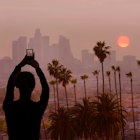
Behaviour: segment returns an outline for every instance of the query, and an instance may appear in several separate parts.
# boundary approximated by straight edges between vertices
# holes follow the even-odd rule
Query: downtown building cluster
[[[95,70],[100,68],[100,63],[96,58],[94,54],[93,50],[91,50],[92,53],[89,52],[89,50],[85,49],[81,51],[81,60],[74,58],[73,54],[71,50],[70,40],[63,36],[59,36],[58,41],[57,43],[53,44],[50,43],[50,37],[45,35],[41,35],[40,29],[36,29],[34,34],[33,37],[29,38],[29,39],[25,36],[21,36],[16,40],[12,42],[12,58],[8,57],[4,57],[4,58],[0,60],[0,65],[1,69],[0,74],[1,79],[6,79],[12,71],[15,66],[22,60],[26,53],[26,49],[28,48],[33,49],[35,54],[35,58],[39,63],[42,68],[46,71],[47,69],[47,64],[51,62],[53,59],[57,59],[60,63],[72,71],[75,75],[79,75],[85,73],[91,73]],[[121,67],[121,69],[124,73],[130,71],[134,72],[139,71],[139,69],[136,62],[137,61],[135,56],[130,55],[126,55],[124,56],[122,61],[117,61],[116,58],[116,51],[112,50],[111,49],[110,54],[107,58],[106,57],[104,64],[105,68],[105,72],[107,70],[111,70],[111,66],[114,65],[118,66],[117,65]]]

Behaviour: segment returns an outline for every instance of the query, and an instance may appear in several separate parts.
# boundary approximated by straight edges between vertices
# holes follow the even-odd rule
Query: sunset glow
[[[119,47],[123,47],[124,48],[129,46],[130,42],[130,40],[128,36],[120,36],[118,39],[117,44],[118,42]]]

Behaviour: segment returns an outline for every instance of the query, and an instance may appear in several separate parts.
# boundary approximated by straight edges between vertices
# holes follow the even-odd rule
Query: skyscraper
[[[84,67],[89,67],[93,66],[94,60],[94,56],[91,52],[90,54],[88,50],[82,50],[82,63]]]
[[[35,32],[34,37],[32,38],[30,38],[28,47],[33,49],[34,51],[36,60],[43,66],[45,63],[50,57],[49,54],[50,56],[50,50],[49,41],[49,37],[47,36],[42,36],[41,31],[40,33],[40,29],[36,29]]]
[[[27,42],[27,38],[24,36],[20,36],[22,37],[19,37],[17,41],[13,41],[12,44],[12,50],[13,60],[15,65],[21,61],[26,54]]]
[[[59,50],[59,58],[62,63],[69,67],[72,67],[70,66],[74,63],[72,63],[74,60],[72,52],[71,52],[69,39],[67,39],[67,38],[63,36],[59,36],[59,40],[58,44]]]
[[[131,71],[132,72],[136,72],[137,65],[137,61],[135,56],[129,55],[125,55],[123,58],[123,68],[125,72]]]
[[[39,63],[41,67],[45,67],[46,70],[46,68],[48,63],[52,61],[53,59],[57,59],[61,62],[60,63],[67,67],[71,69],[75,68],[75,65],[80,65],[80,62],[75,59],[74,59],[70,46],[70,40],[63,36],[59,36],[59,40],[58,43],[50,45],[50,37],[48,36],[43,36],[40,31],[40,29],[36,29],[34,35],[34,36],[29,39],[28,48],[27,45],[27,41],[26,37],[20,37],[17,41],[13,41],[12,43],[13,49],[13,59],[15,63],[15,64],[20,63],[18,62],[22,60],[25,55],[26,51],[26,48],[33,49],[33,50],[35,54],[35,58]]]

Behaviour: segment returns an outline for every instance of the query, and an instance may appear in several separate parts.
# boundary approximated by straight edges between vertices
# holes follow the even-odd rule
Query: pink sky
[[[93,47],[97,41],[105,40],[108,45],[112,46],[112,50],[117,50],[118,58],[120,58],[124,55],[130,54],[135,55],[140,59],[139,51],[140,43],[140,28],[140,7],[140,1],[136,0],[0,0],[0,48],[0,58],[7,55],[11,56],[11,47],[12,41],[17,39],[20,35],[25,35],[28,37],[32,36],[36,28],[40,28],[43,35],[49,35],[51,39],[51,43],[57,42],[59,35],[63,35],[70,39],[72,51],[76,57],[80,57],[81,49],[87,49],[91,52]],[[116,41],[119,35],[129,35],[131,43],[127,49],[122,49],[117,47]]]

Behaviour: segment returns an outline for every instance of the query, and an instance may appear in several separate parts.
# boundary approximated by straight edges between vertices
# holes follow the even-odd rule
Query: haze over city
[[[116,50],[117,59],[122,59],[122,56],[130,54],[136,56],[139,60],[139,48],[140,42],[139,38],[140,34],[139,29],[140,22],[139,9],[140,1],[134,0],[93,0],[70,0],[72,1],[64,0],[40,0],[42,1],[34,0],[16,0],[8,1],[1,0],[0,9],[0,17],[1,15],[0,24],[0,47],[1,45],[0,58],[7,56],[12,56],[12,41],[17,39],[20,36],[27,36],[28,38],[32,37],[35,29],[40,28],[43,35],[49,35],[52,44],[58,42],[59,35],[65,36],[70,39],[71,49],[75,57],[81,58],[81,49],[87,49],[92,53],[93,47],[97,41],[102,40],[112,47],[112,50]],[[118,47],[117,42],[118,37],[122,35],[127,35],[130,39],[130,45],[126,48],[122,48]]]
[[[0,0],[0,79],[0,140],[17,139],[31,139],[36,138],[40,140],[50,139],[57,140],[96,140],[140,140],[140,47],[140,14],[140,0]],[[27,48],[29,48],[28,52],[26,56]]]

